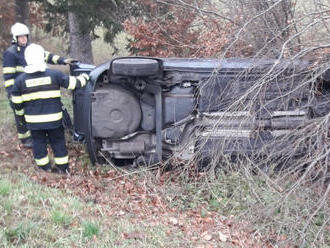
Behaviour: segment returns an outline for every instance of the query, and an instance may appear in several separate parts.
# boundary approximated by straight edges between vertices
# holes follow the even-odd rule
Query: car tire
[[[92,109],[91,108],[92,104],[91,92],[93,92],[93,87],[91,84],[87,84],[86,89],[85,87],[84,104],[84,112],[83,110],[84,115],[83,120],[85,120],[86,121],[85,128],[84,132],[85,136],[87,151],[89,155],[90,160],[94,166],[97,161],[98,163],[97,148],[97,143],[92,134],[91,113]]]
[[[158,61],[154,59],[140,58],[124,58],[122,59],[114,60],[112,63],[111,68],[112,66],[111,71],[114,75],[131,76],[150,76],[158,74],[160,71],[160,66]]]

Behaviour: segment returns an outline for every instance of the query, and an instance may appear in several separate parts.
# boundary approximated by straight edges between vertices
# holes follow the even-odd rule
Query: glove
[[[88,81],[90,77],[89,76],[87,73],[82,73],[81,76],[87,80],[85,81]]]
[[[81,84],[81,87],[84,87],[87,83],[89,79],[89,75],[87,73],[83,73],[81,74],[77,77],[79,80]]]
[[[77,62],[77,60],[70,58],[68,58],[64,60],[64,62],[66,65],[69,64],[71,65],[72,64],[75,62]]]

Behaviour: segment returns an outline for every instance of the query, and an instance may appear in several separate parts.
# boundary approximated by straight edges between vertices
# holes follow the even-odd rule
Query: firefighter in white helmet
[[[4,52],[3,57],[3,69],[4,85],[6,89],[7,93],[8,99],[10,99],[11,91],[16,77],[23,72],[26,65],[24,54],[25,49],[29,42],[29,37],[30,33],[28,27],[24,24],[20,23],[16,23],[11,27],[12,41],[12,45]],[[23,117],[24,113],[14,110],[12,104],[10,103],[11,106],[14,111],[15,120],[18,134],[18,137],[26,148],[32,148],[32,141],[30,131],[26,127],[25,122]],[[66,59],[57,55],[52,54],[48,52],[45,52],[45,62],[52,64],[66,64],[71,63],[72,59]]]
[[[51,170],[51,166],[50,159],[48,155],[47,145],[48,139],[54,154],[55,172],[66,173],[69,171],[69,163],[68,154],[65,142],[64,129],[62,123],[62,108],[60,87],[64,87],[71,90],[74,90],[85,86],[89,78],[88,74],[82,74],[76,77],[66,75],[60,71],[48,69],[44,59],[44,50],[40,45],[32,44],[25,49],[25,57],[27,64],[23,73],[15,79],[15,83],[12,88],[11,97],[15,110],[24,112],[24,116],[26,123],[26,127],[30,130],[33,142],[33,152],[34,158],[38,167],[46,171]]]

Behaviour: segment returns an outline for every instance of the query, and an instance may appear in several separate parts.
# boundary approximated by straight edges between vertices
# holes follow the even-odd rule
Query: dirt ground
[[[219,215],[219,213],[210,211],[202,212],[201,207],[191,210],[182,211],[169,206],[166,196],[166,182],[170,172],[162,173],[158,170],[152,171],[147,174],[134,171],[123,171],[107,166],[92,167],[88,161],[88,157],[82,145],[68,142],[71,170],[71,176],[43,172],[37,169],[32,158],[32,151],[21,146],[12,128],[1,127],[0,132],[0,142],[1,170],[14,170],[25,174],[34,182],[50,187],[62,189],[86,202],[92,202],[99,205],[107,216],[118,217],[129,214],[131,222],[137,223],[142,220],[151,224],[161,222],[171,226],[171,232],[183,232],[188,242],[203,240],[203,245],[197,247],[222,247],[220,244],[238,247],[273,247],[262,241],[262,237],[256,237],[246,223],[236,223],[229,217]]]

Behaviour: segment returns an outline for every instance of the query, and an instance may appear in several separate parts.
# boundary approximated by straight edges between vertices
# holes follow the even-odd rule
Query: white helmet
[[[32,43],[26,47],[24,55],[25,55],[25,58],[27,65],[24,69],[25,72],[28,73],[33,73],[39,71],[41,72],[46,70],[47,66],[45,62],[45,51],[43,47],[39,45]]]
[[[24,24],[20,23],[15,23],[11,28],[11,33],[13,36],[14,43],[15,42],[17,42],[17,38],[18,36],[29,35],[29,31],[28,27]]]

